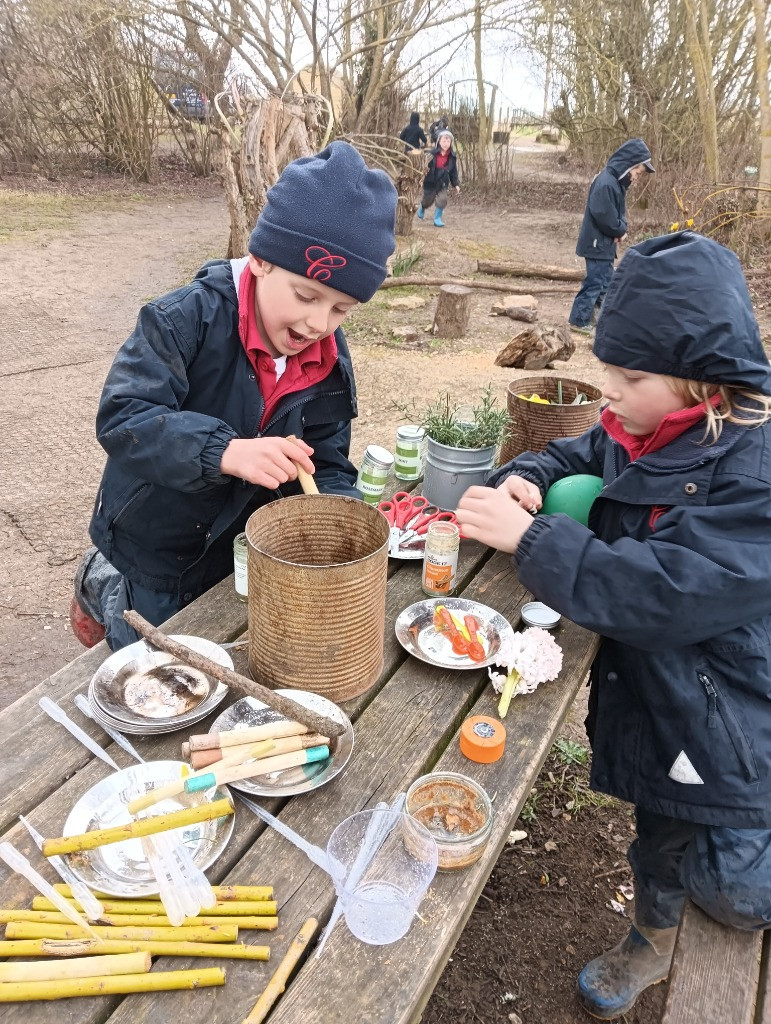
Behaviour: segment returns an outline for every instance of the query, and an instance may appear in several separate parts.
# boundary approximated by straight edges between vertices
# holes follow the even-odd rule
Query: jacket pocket
[[[716,729],[722,724],[734,750],[745,779],[749,783],[758,782],[759,774],[753,753],[734,710],[719,690],[713,677],[703,672],[698,672],[698,677],[707,697],[707,729]]]

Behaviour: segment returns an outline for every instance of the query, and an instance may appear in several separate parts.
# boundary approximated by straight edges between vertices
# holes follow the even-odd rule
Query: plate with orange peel
[[[507,638],[514,635],[513,627],[502,615],[490,607],[469,599],[448,597],[431,599],[415,603],[402,611],[396,619],[395,630],[397,638],[407,652],[423,661],[438,667],[464,670],[485,667],[496,662],[496,656]],[[467,620],[472,618],[476,627],[475,638],[471,637]]]

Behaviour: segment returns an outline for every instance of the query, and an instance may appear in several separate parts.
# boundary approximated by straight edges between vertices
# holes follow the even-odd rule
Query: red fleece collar
[[[653,433],[644,436],[632,435],[626,431],[614,413],[608,408],[604,409],[601,415],[602,425],[610,437],[625,448],[632,461],[642,456],[661,449],[673,441],[706,417],[706,403],[700,403],[695,406],[686,408],[669,414],[662,419]],[[711,400],[712,407],[717,407],[720,401],[720,395],[715,395]]]
[[[259,386],[265,405],[260,427],[264,427],[280,401],[285,395],[302,390],[326,378],[332,370],[337,360],[337,347],[334,335],[329,335],[313,343],[300,353],[288,357],[286,369],[280,380],[276,380],[275,363],[260,334],[256,319],[255,304],[256,279],[247,265],[241,274],[238,289],[239,336],[246,354],[256,373]]]

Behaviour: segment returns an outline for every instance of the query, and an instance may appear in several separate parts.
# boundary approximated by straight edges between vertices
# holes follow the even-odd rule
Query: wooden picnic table
[[[476,764],[461,755],[457,741],[461,724],[471,713],[495,715],[497,699],[484,669],[444,671],[407,655],[395,637],[394,623],[399,611],[422,598],[419,563],[390,561],[385,632],[385,665],[379,682],[369,692],[342,705],[354,724],[355,746],[347,767],[326,786],[285,800],[265,799],[261,803],[311,842],[323,847],[334,827],[347,816],[382,801],[390,802],[419,776],[438,769],[460,772],[480,782],[494,800],[495,818],[491,839],[481,860],[465,870],[437,874],[407,936],[391,946],[368,946],[354,939],[341,919],[318,959],[312,950],[270,1015],[270,1024],[357,1022],[393,1024],[418,1020],[507,838],[597,649],[596,636],[563,619],[555,637],[565,651],[561,677],[514,701],[506,720],[507,738],[504,757],[493,765]],[[227,968],[224,988],[3,1005],[4,1024],[136,1024],[166,1020],[204,1021],[209,1024],[240,1024],[258,998],[302,923],[313,915],[324,925],[336,900],[331,880],[299,851],[237,802],[235,830],[225,852],[207,873],[213,883],[273,884],[279,905],[279,928],[272,932],[243,932],[244,941],[271,945],[271,962],[216,961]],[[16,817],[24,813],[44,836],[58,836],[73,804],[110,770],[40,711],[37,699],[45,693],[58,702],[124,766],[129,757],[72,706],[75,694],[86,692],[90,678],[110,652],[101,642],[0,713],[3,759],[0,830],[52,880],[57,882]],[[507,557],[472,542],[462,542],[458,593],[493,607],[516,626],[526,595]],[[199,635],[221,643],[239,638],[247,629],[247,607],[236,599],[231,576],[164,624],[165,632]],[[146,759],[181,758],[180,745],[186,732],[132,740]],[[25,880],[2,870],[3,907],[29,907],[33,891]],[[208,966],[205,960],[158,959],[155,964],[169,970]],[[236,655],[236,669],[245,671],[245,654]],[[209,718],[192,730],[206,732]]]

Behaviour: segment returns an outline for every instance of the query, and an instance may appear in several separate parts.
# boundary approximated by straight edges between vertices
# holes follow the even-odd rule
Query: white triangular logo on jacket
[[[668,774],[675,781],[686,784],[704,784],[703,780],[699,775],[684,751],[681,751],[672,766]]]

